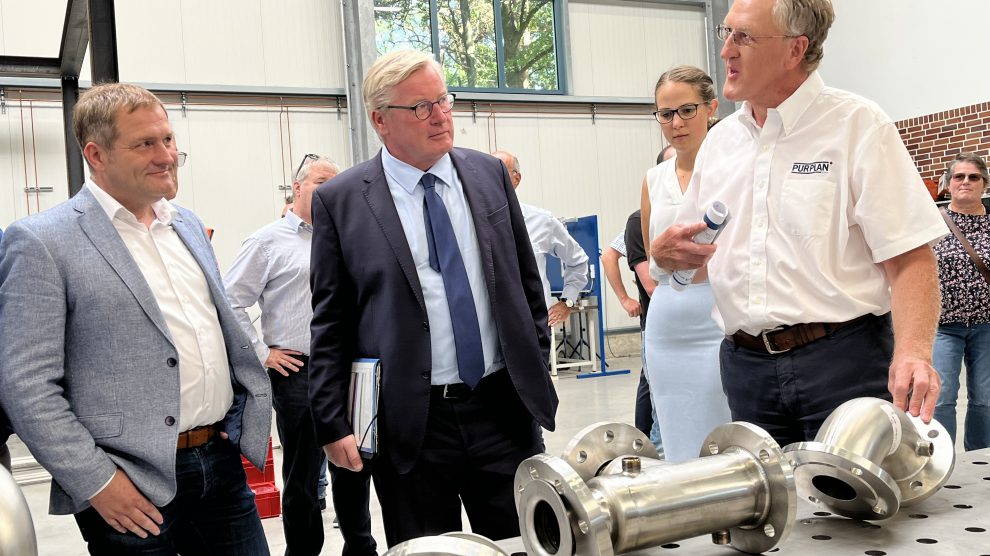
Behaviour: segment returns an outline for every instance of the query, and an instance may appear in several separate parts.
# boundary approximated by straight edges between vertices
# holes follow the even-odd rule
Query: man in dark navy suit
[[[336,466],[358,470],[363,464],[345,411],[352,360],[363,357],[380,359],[382,368],[378,412],[378,453],[371,463],[389,546],[413,538],[461,529],[461,501],[475,532],[497,540],[520,534],[512,492],[513,475],[520,461],[542,450],[540,426],[553,431],[557,398],[548,373],[549,340],[541,280],[517,200],[502,162],[486,154],[453,147],[452,103],[439,66],[429,54],[402,50],[381,57],[368,72],[363,85],[364,103],[384,147],[377,156],[337,176],[317,190],[313,199],[314,234],[311,266],[314,309],[309,390],[318,440]]]

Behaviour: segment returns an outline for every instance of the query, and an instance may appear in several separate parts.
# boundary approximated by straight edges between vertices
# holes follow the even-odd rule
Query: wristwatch
[[[565,306],[569,308],[574,308],[575,304],[574,300],[569,299],[565,298],[561,298],[561,301],[564,302]]]

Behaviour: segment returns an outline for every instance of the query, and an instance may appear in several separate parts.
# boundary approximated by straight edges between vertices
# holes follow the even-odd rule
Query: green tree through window
[[[433,12],[429,0],[375,0],[376,45],[379,54],[398,49],[409,48],[436,53],[451,89],[462,89],[559,92],[558,63],[558,39],[554,15],[559,8],[559,0],[435,0]],[[504,61],[502,69],[498,65],[499,55]],[[432,32],[435,24],[439,32]]]

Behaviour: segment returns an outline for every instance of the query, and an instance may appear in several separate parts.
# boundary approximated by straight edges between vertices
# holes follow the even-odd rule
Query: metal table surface
[[[766,553],[778,556],[850,555],[891,556],[942,555],[949,556],[990,556],[990,449],[958,453],[953,474],[943,489],[918,504],[901,509],[894,518],[878,522],[856,521],[831,514],[805,500],[799,500],[796,525],[788,537],[776,548]],[[742,554],[731,547],[715,545],[705,536],[629,553],[640,556],[727,556]],[[513,555],[524,551],[521,539],[517,538],[498,543]]]

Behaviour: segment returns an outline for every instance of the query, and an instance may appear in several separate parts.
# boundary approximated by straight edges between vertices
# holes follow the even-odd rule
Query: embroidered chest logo
[[[831,161],[818,161],[814,162],[797,162],[792,165],[791,173],[794,174],[808,175],[815,174],[828,174],[832,163]]]

